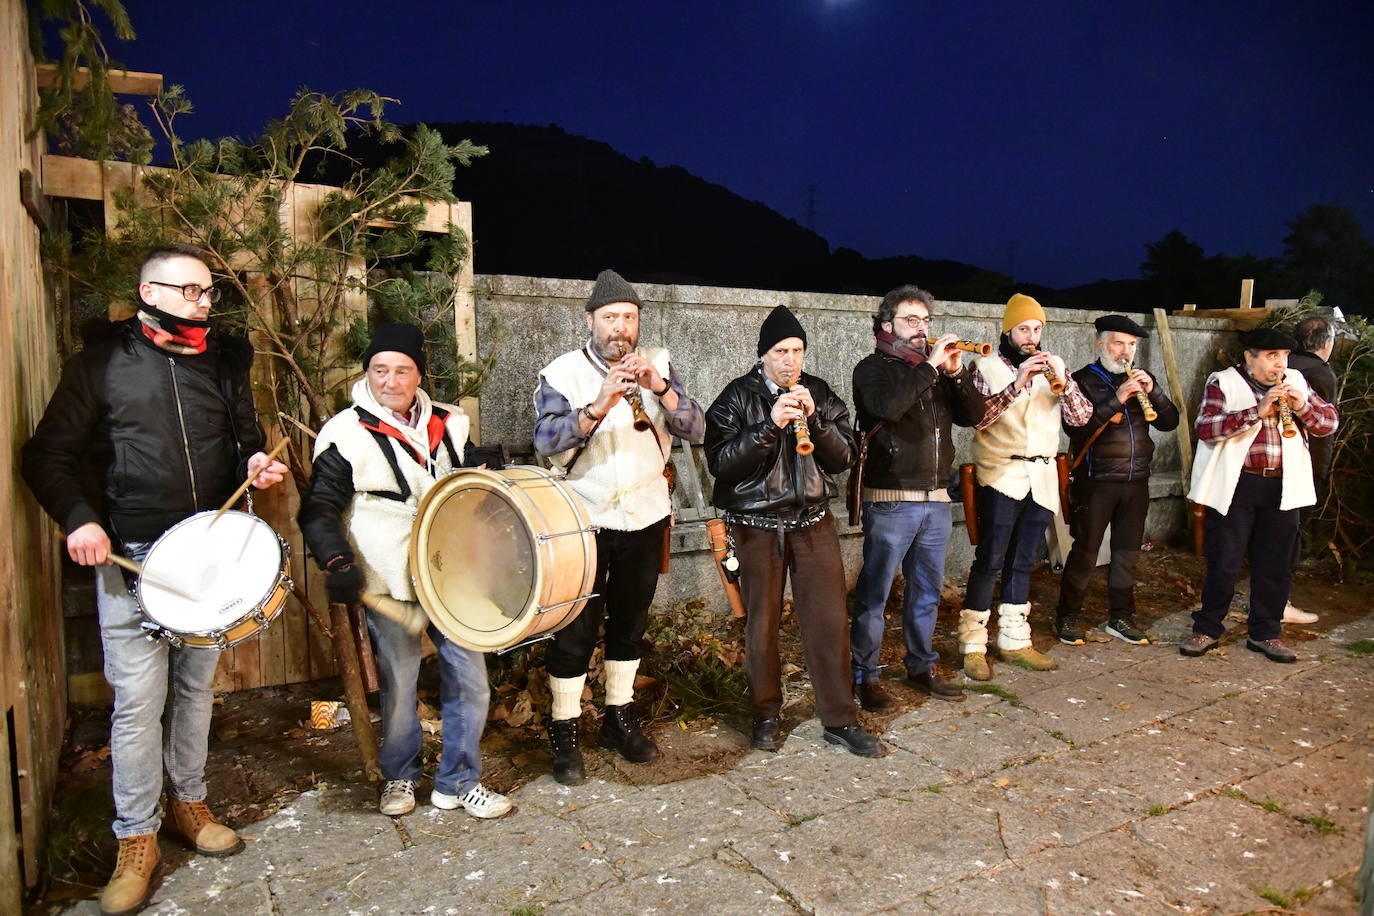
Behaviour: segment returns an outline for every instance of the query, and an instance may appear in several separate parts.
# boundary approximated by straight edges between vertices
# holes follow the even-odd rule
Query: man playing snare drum
[[[147,902],[150,879],[161,857],[156,837],[162,822],[163,767],[168,775],[169,830],[204,856],[228,856],[244,847],[232,829],[217,823],[206,804],[205,768],[213,700],[211,685],[220,652],[212,648],[176,647],[146,638],[142,615],[121,571],[107,562],[112,551],[140,561],[163,532],[197,512],[219,508],[248,474],[260,470],[253,483],[260,490],[283,480],[287,468],[259,451],[265,438],[256,418],[249,383],[252,347],[243,339],[219,339],[209,334],[208,314],[219,296],[202,252],[188,246],[173,246],[149,252],[139,272],[137,317],[113,325],[69,362],[33,436],[22,451],[22,475],[44,509],[65,529],[68,554],[78,564],[95,567],[105,675],[115,692],[110,739],[119,862],[99,901],[103,913],[131,913]]]
[[[411,324],[380,324],[362,358],[365,375],[352,386],[353,405],[326,422],[316,441],[311,482],[301,502],[299,524],[309,549],[325,573],[330,602],[357,603],[364,591],[406,602],[417,601],[407,565],[411,530],[420,499],[437,480],[476,456],[468,437],[469,420],[460,407],[432,401],[420,386],[426,366],[422,331]],[[509,799],[480,785],[480,740],[487,717],[489,693],[484,654],[455,644],[431,624],[427,632],[436,648],[441,684],[442,751],[430,798],[432,806],[445,809],[463,808],[477,818],[497,818],[511,810]],[[378,810],[392,817],[407,814],[415,808],[414,787],[420,776],[421,727],[416,705],[421,639],[390,618],[369,610],[367,618],[377,657],[381,690],[383,737],[379,760],[384,779]]]
[[[701,442],[705,425],[701,407],[691,399],[671,367],[667,349],[639,347],[640,300],[633,287],[612,270],[600,273],[585,308],[589,338],[584,346],[561,355],[542,370],[535,398],[534,448],[566,471],[568,485],[582,498],[597,532],[597,569],[592,591],[600,596],[589,601],[578,617],[554,636],[544,653],[552,697],[550,736],[555,780],[570,786],[584,781],[583,759],[578,744],[578,724],[587,669],[605,619],[606,706],[599,743],[633,762],[647,762],[657,757],[657,746],[641,732],[632,708],[633,690],[649,608],[654,595],[671,512],[670,495],[664,472],[674,434],[689,442]]]

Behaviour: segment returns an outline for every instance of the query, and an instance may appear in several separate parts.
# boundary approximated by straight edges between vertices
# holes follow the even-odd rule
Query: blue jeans
[[[939,502],[865,502],[862,517],[864,535],[863,564],[857,580],[850,640],[855,683],[879,681],[879,653],[884,625],[884,610],[895,573],[900,563],[905,582],[902,611],[906,671],[913,675],[929,671],[938,658],[931,644],[940,599],[946,553],[952,526],[951,505]]]
[[[977,491],[979,540],[967,585],[964,607],[978,612],[991,609],[993,591],[999,569],[1001,573],[1001,603],[1019,605],[1029,602],[1029,575],[1038,557],[1043,536],[1053,517],[1053,512],[1034,502],[1030,494],[1019,500],[1014,500],[992,487],[980,486]]]
[[[440,762],[434,778],[434,789],[448,795],[462,795],[479,782],[481,770],[480,739],[488,716],[489,691],[484,654],[454,644],[431,624],[427,633],[436,647],[440,678],[440,704],[443,740]],[[380,683],[383,734],[379,761],[385,780],[418,780],[422,774],[420,762],[422,731],[416,708],[417,680],[420,664],[420,635],[409,635],[401,625],[368,610],[367,618],[374,645]]]
[[[171,795],[185,801],[202,801],[208,792],[204,776],[213,703],[212,683],[220,653],[215,649],[170,647],[166,642],[149,640],[142,625],[145,620],[119,569],[105,564],[95,569],[105,675],[115,694],[111,726],[112,785],[116,816],[112,829],[119,839],[158,832],[163,815],[159,805],[165,765]],[[123,548],[132,559],[142,562],[151,544],[123,544]]]

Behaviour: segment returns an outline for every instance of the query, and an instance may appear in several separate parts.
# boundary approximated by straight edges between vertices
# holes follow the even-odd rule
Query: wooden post
[[[1188,408],[1185,402],[1178,365],[1168,322],[1168,316],[1164,309],[1155,308],[1154,313],[1160,338],[1170,396],[1178,408],[1180,415],[1180,422],[1176,429],[1180,459],[1181,481],[1185,494],[1188,490],[1191,472],[1192,456],[1192,427]]]
[[[1252,308],[1253,298],[1254,280],[1250,278],[1246,278],[1241,280],[1241,287],[1239,303],[1239,308],[1246,309]]]
[[[358,746],[365,776],[372,781],[378,781],[383,777],[378,762],[378,745],[371,725],[370,714],[362,682],[352,626],[346,605],[331,602],[330,607],[332,633],[340,677],[343,683],[346,705],[349,710],[352,729]]]
[[[466,234],[470,253],[453,278],[454,288],[453,299],[457,357],[461,360],[476,360],[478,356],[476,306],[474,290],[475,276],[472,225],[472,208],[470,202],[460,201],[449,205],[449,221]],[[460,405],[470,420],[470,434],[473,441],[480,444],[480,400],[476,398],[464,398]]]

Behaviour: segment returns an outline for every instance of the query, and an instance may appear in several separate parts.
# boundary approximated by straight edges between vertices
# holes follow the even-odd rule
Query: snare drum
[[[524,642],[548,637],[572,621],[590,598],[596,567],[595,531],[580,500],[560,477],[534,466],[511,466],[502,470],[462,469],[437,482],[420,502],[410,544],[410,569],[418,600],[433,624],[456,644],[481,652],[506,650]]]
[[[177,646],[225,649],[259,634],[282,612],[293,585],[289,575],[287,544],[265,521],[248,513],[229,509],[216,522],[214,510],[198,513],[173,526],[155,541],[142,562],[143,574],[137,578],[134,593],[149,632]]]

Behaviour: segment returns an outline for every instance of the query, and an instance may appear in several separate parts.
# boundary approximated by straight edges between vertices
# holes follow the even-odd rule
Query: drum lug
[[[174,648],[180,648],[183,644],[182,638],[168,631],[158,624],[146,620],[140,624],[146,638],[152,642],[164,641]]]
[[[215,649],[222,651],[229,648],[229,644],[223,633],[217,633],[214,638],[215,640]]]

